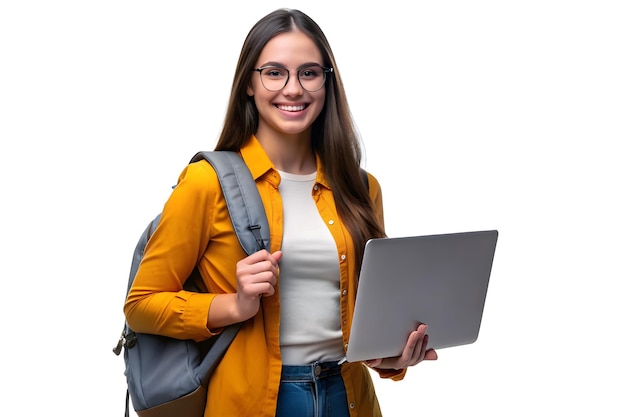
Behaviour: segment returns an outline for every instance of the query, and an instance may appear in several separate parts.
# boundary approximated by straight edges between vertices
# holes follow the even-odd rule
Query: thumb
[[[282,251],[280,250],[271,254],[271,256],[276,260],[274,261],[279,262],[282,257]]]
[[[373,368],[377,367],[378,366],[382,363],[382,359],[373,359],[371,360],[366,360],[365,363],[368,367]]]

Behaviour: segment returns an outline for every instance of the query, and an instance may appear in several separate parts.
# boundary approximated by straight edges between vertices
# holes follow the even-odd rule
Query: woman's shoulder
[[[366,170],[364,170],[367,176],[367,184],[369,189],[370,195],[373,195],[379,193],[381,189],[381,186],[377,178],[370,172]]]
[[[184,179],[194,181],[216,181],[218,180],[216,171],[208,161],[203,159],[190,163],[184,167],[179,177],[179,181]]]
[[[200,160],[195,162],[192,162],[185,166],[179,176],[176,188],[180,188],[195,192],[205,192],[219,188],[219,180],[215,170],[207,160]]]

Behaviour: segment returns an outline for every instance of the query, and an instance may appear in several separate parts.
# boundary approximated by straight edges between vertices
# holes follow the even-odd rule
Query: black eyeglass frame
[[[335,72],[332,67],[324,67],[320,65],[310,65],[302,68],[297,69],[298,73],[297,79],[301,87],[306,91],[311,92],[315,92],[321,90],[325,85],[327,78],[327,74]],[[260,76],[261,83],[265,89],[269,91],[276,92],[282,90],[288,84],[291,74],[291,70],[280,66],[272,65],[257,68],[253,68],[252,71],[258,72]],[[318,67],[323,71],[324,80],[319,88],[315,90],[309,90],[303,86],[300,77],[299,72],[308,68],[312,68],[314,67]],[[281,88],[273,90],[268,88],[263,82],[263,78],[261,72],[266,69],[273,69],[271,68],[282,69],[287,71],[287,77],[284,84]]]

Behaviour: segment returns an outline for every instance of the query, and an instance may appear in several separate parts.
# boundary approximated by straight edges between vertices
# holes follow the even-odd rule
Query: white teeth
[[[279,109],[287,111],[300,111],[304,110],[305,106],[303,105],[299,105],[301,106],[278,106]]]

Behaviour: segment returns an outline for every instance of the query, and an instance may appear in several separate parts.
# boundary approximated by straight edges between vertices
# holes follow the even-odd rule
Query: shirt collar
[[[274,167],[266,153],[255,136],[253,135],[247,143],[241,147],[240,151],[242,156],[252,175],[255,180],[259,178],[269,171],[274,170]]]
[[[249,141],[240,148],[240,152],[254,179],[256,180],[269,172],[277,173],[276,169],[258,140],[255,135],[252,135]],[[317,171],[316,182],[329,189],[331,188],[324,174],[321,161],[318,155],[316,153],[316,169]]]
[[[329,189],[331,189],[330,185],[326,178],[319,155],[316,154],[317,175],[316,182]]]

